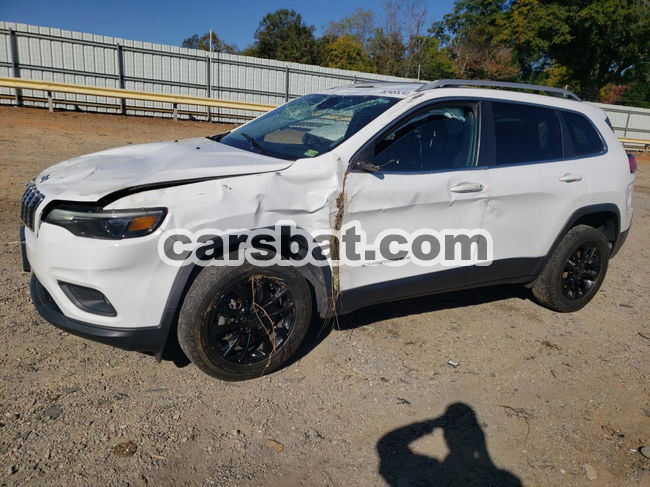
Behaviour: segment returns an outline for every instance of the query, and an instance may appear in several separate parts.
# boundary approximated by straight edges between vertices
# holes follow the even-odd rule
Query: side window
[[[528,105],[515,103],[493,102],[492,107],[494,121],[496,154],[496,164],[512,164],[557,159],[562,158],[562,143],[560,123],[554,110]]]
[[[470,106],[445,106],[437,105],[415,115],[399,125],[376,142],[373,163],[387,172],[424,172],[468,167],[474,165],[477,141],[477,117]]]
[[[584,156],[596,154],[602,152],[604,148],[603,142],[598,133],[592,124],[585,116],[573,112],[563,111],[562,115],[569,132],[574,148],[574,152],[576,156]]]

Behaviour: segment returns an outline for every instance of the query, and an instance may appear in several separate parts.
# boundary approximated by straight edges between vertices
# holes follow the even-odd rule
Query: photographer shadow
[[[380,459],[379,472],[390,487],[421,486],[450,487],[454,486],[475,487],[521,487],[521,481],[513,474],[494,465],[488,453],[484,434],[471,407],[462,403],[456,403],[449,406],[443,415],[437,418],[408,425],[389,432],[378,441],[377,448]],[[442,430],[449,452],[446,458],[441,460],[416,453],[411,449],[410,444],[420,438],[433,433],[438,427]]]

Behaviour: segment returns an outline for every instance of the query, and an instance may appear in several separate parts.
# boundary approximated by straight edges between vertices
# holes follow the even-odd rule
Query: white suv
[[[443,80],[431,83],[371,83],[341,87],[298,98],[226,134],[211,137],[124,147],[78,157],[50,167],[28,184],[22,203],[24,267],[33,272],[31,291],[36,308],[47,321],[72,333],[127,349],[160,354],[175,337],[186,355],[202,370],[224,380],[241,380],[279,368],[299,348],[314,314],[326,318],[372,304],[438,292],[501,283],[526,283],[540,304],[560,312],[579,310],[593,297],[604,280],[609,260],[624,243],[632,217],[631,199],[635,165],[620,145],[603,111],[581,101],[569,91],[546,87],[492,82]],[[375,259],[360,265],[329,265],[337,249],[322,253],[328,265],[170,265],[160,256],[160,240],[177,228],[192,233],[207,228],[244,233],[274,226],[287,219],[309,234],[325,228],[338,231],[350,222],[359,222],[368,239],[374,239],[388,228],[414,233],[422,229],[476,229],[492,236],[491,264],[417,265],[413,262]],[[212,247],[215,256],[239,252],[232,240]],[[291,264],[292,251],[279,258]]]

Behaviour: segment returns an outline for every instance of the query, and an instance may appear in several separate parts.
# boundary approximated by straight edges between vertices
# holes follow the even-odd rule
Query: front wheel
[[[245,264],[237,267],[208,267],[202,270],[190,287],[180,312],[178,326],[178,340],[181,347],[190,360],[205,373],[222,380],[235,381],[257,377],[277,369],[293,355],[306,335],[311,319],[312,311],[311,295],[308,284],[296,269],[283,266],[260,267]]]
[[[607,272],[609,257],[609,247],[608,242],[603,233],[597,229],[584,225],[579,225],[568,231],[554,251],[541,274],[533,284],[532,291],[537,301],[544,306],[557,312],[570,312],[579,310],[591,300],[601,286]]]

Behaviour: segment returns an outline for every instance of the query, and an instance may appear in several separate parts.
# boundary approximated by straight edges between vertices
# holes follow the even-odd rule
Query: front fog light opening
[[[59,281],[59,286],[74,305],[86,312],[103,316],[114,317],[117,315],[116,310],[104,294],[97,290],[92,288]]]

